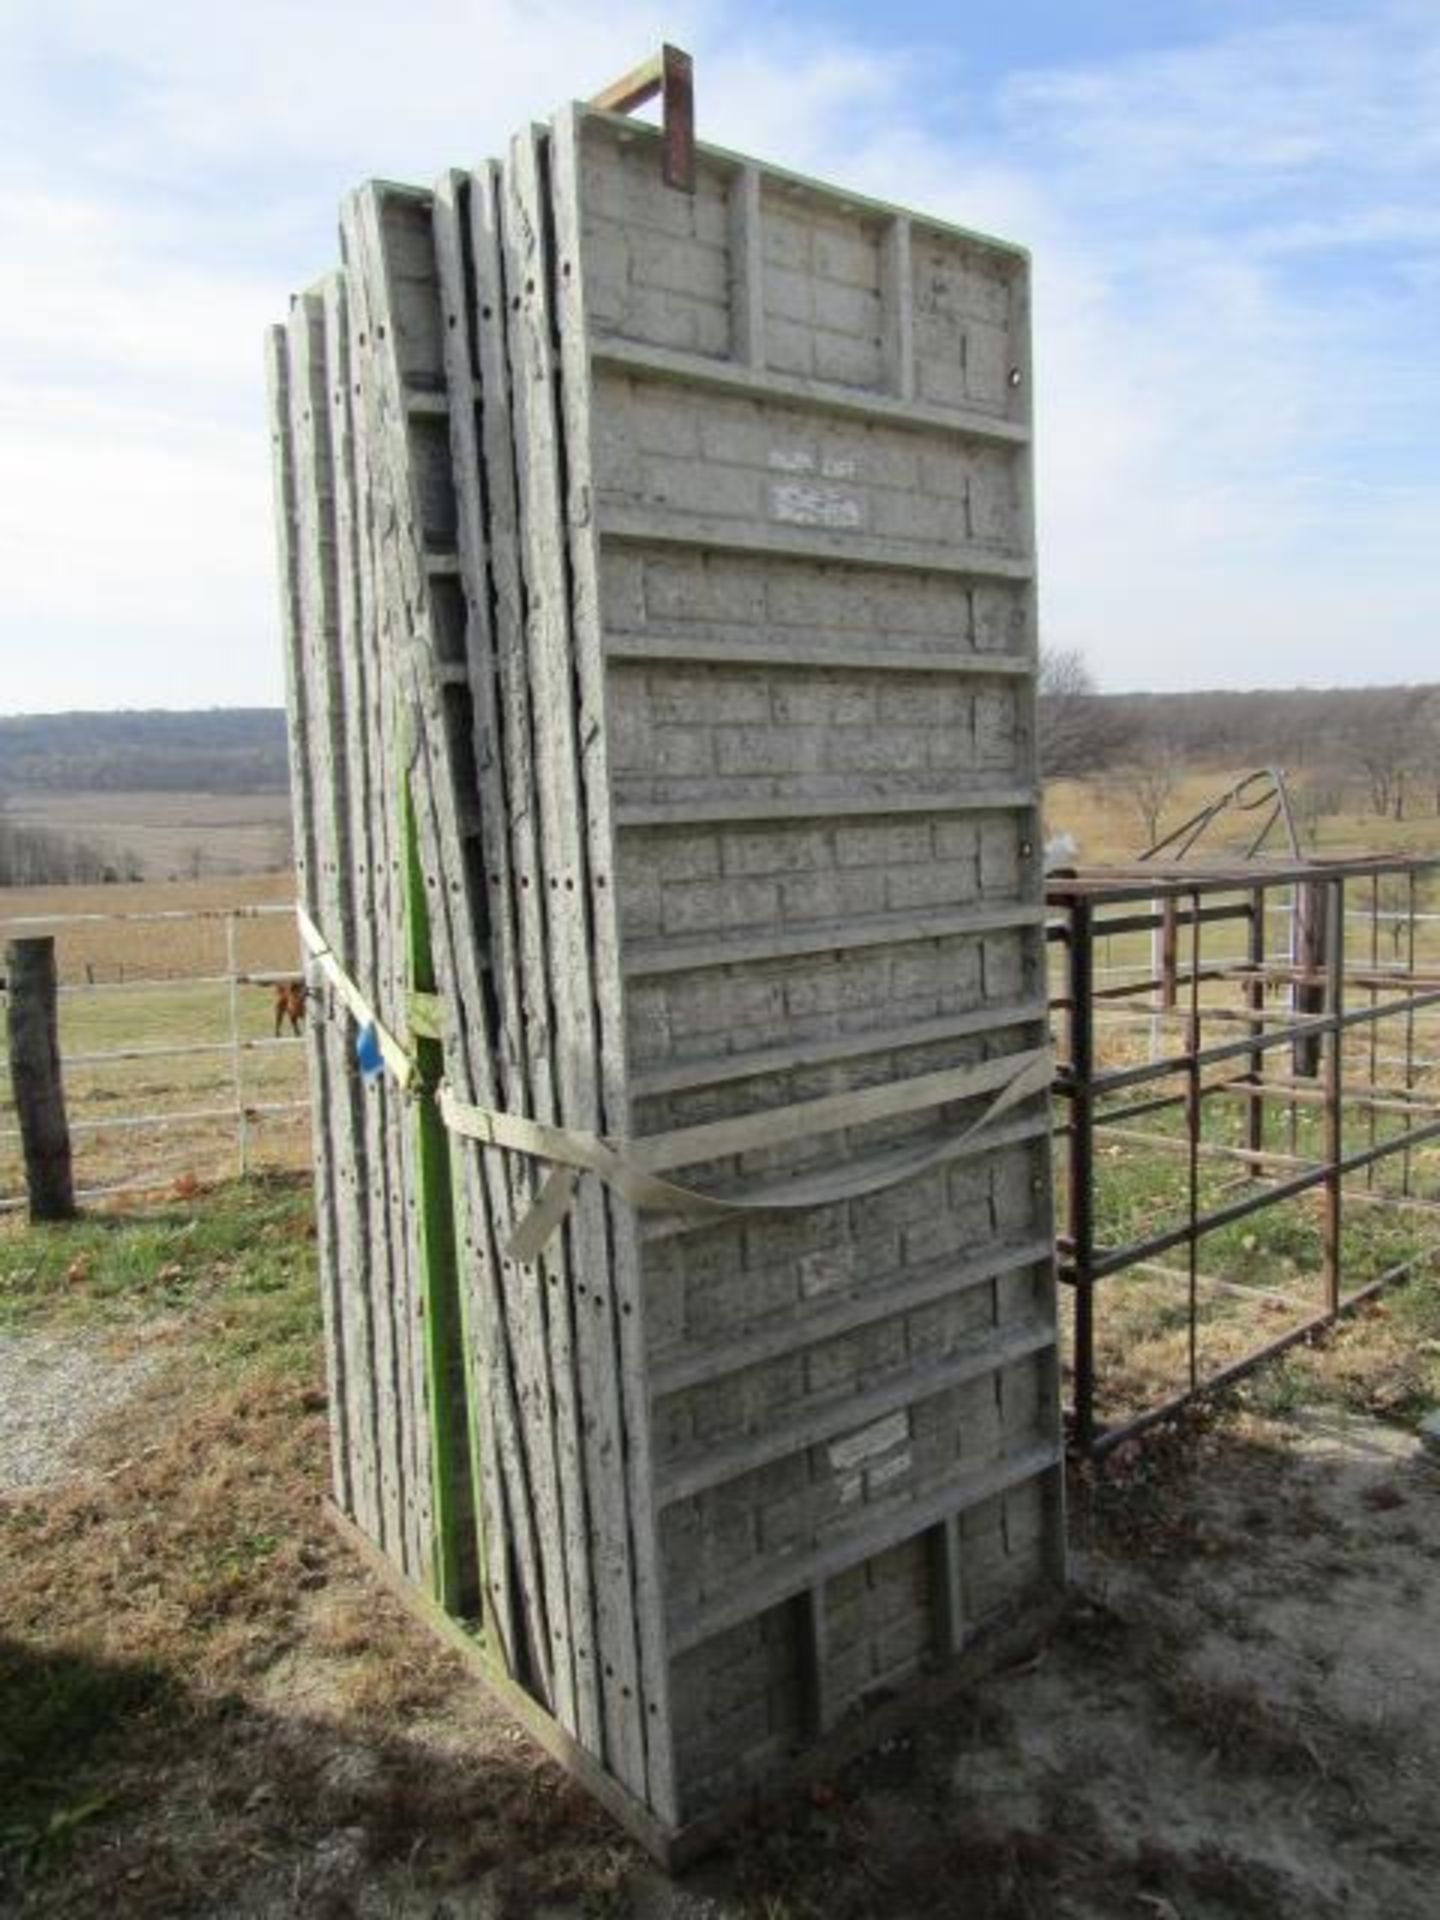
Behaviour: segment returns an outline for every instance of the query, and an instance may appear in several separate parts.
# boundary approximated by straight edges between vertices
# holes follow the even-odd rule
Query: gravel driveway
[[[0,1335],[0,1497],[51,1485],[78,1470],[77,1451],[97,1422],[129,1399],[159,1363],[159,1352],[142,1350],[117,1356],[112,1338],[95,1334],[39,1332]]]

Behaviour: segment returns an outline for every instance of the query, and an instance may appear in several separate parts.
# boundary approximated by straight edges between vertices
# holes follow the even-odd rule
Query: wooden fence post
[[[13,1095],[22,1137],[31,1221],[67,1220],[75,1214],[71,1145],[65,1109],[58,1040],[56,960],[53,935],[11,941],[7,946],[8,1008],[8,1049]]]
[[[1295,886],[1293,961],[1296,976],[1292,991],[1292,1008],[1297,1017],[1315,1017],[1326,1012],[1329,889],[1320,881],[1305,881]],[[1312,1033],[1298,1036],[1292,1044],[1293,1071],[1296,1076],[1313,1079],[1321,1072],[1322,1034]]]

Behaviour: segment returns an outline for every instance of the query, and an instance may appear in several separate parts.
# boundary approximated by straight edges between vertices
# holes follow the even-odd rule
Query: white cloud
[[[1403,9],[1381,6],[1355,22],[1295,23],[1232,33],[1210,42],[1120,59],[1107,67],[1019,74],[1004,90],[1003,105],[1016,141],[1057,152],[1068,167],[1081,167],[1086,188],[1127,197],[1128,182],[1139,174],[1151,195],[1178,194],[1177,213],[1199,198],[1244,197],[1314,180],[1317,172],[1338,167],[1350,179],[1398,174],[1436,157],[1440,72],[1434,56],[1434,22],[1410,25]]]
[[[110,136],[109,156],[144,172],[171,158],[199,167],[312,164],[321,175],[339,167],[347,175],[401,171],[425,178],[493,147],[534,114],[625,64],[625,50],[658,44],[668,23],[660,8],[618,0],[602,9],[560,0],[416,0],[401,11],[389,0],[254,0],[220,14],[185,0],[116,5],[114,0],[70,0],[58,9],[67,44],[76,56],[122,70],[133,106],[120,137]],[[671,36],[703,25],[703,10],[691,5],[667,16]]]
[[[1051,639],[1084,646],[1108,685],[1423,677],[1429,665],[1440,599],[1429,562],[1440,483],[1424,456],[1439,393],[1427,323],[1440,243],[1435,207],[1440,38],[1425,9],[1397,4],[1349,24],[1268,28],[1100,65],[1016,74],[993,96],[959,90],[902,45],[881,60],[835,36],[757,28],[700,0],[663,21],[647,7],[417,0],[399,25],[390,0],[261,0],[224,20],[178,1],[68,0],[43,28],[0,22],[0,69],[12,75],[11,122],[26,129],[0,194],[0,242],[16,297],[0,305],[0,705],[31,706],[279,697],[260,339],[288,291],[329,264],[337,195],[366,172],[420,178],[497,148],[509,131],[667,34],[695,47],[703,134],[1023,242],[1036,255],[1042,602]],[[38,116],[35,91],[60,71],[74,78]]]
[[[0,240],[23,296],[0,303],[0,363],[9,373],[61,377],[76,385],[135,386],[192,400],[197,389],[230,411],[236,396],[226,391],[243,353],[255,361],[257,331],[275,308],[275,287],[270,279],[188,257],[189,227],[127,202],[40,191],[0,190]]]
[[[1084,646],[1108,685],[1249,684],[1421,677],[1432,673],[1440,590],[1430,556],[1440,499],[1440,471],[1425,453],[1440,397],[1426,289],[1434,278],[1440,227],[1433,215],[1437,28],[1390,34],[1380,14],[1368,29],[1275,29],[1099,68],[1019,76],[1003,91],[1001,164],[977,142],[944,146],[883,138],[865,158],[871,177],[946,183],[926,200],[1019,237],[1035,252],[1042,607],[1054,643]],[[1382,250],[1376,259],[1344,260],[1345,249]]]

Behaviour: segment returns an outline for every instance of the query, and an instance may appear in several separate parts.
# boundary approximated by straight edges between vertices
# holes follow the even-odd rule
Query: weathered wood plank
[[[911,1270],[903,1281],[829,1300],[782,1324],[748,1330],[728,1339],[708,1339],[702,1349],[654,1357],[648,1385],[652,1398],[658,1399],[797,1352],[993,1282],[996,1277],[1041,1265],[1051,1254],[1049,1240],[1035,1240],[1016,1246],[992,1246],[976,1259],[958,1262],[951,1254]]]
[[[563,431],[569,487],[566,509],[572,605],[572,679],[580,701],[578,789],[583,799],[593,961],[587,957],[596,1026],[591,1038],[599,1080],[588,1109],[613,1133],[626,1134],[630,1126],[625,1010],[616,899],[615,825],[610,791],[600,552],[593,510],[596,482],[589,324],[582,261],[580,122],[573,113],[557,116],[546,156],[555,250],[552,279],[562,372]],[[658,1538],[654,1524],[652,1443],[647,1392],[640,1247],[635,1213],[606,1192],[609,1250],[607,1293],[597,1330],[609,1336],[597,1359],[602,1383],[616,1398],[606,1415],[624,1434],[624,1447],[607,1500],[610,1525],[628,1541],[628,1559],[610,1562],[611,1578],[623,1578],[622,1595],[633,1610],[630,1664],[639,1705],[649,1803],[668,1821],[679,1818]],[[532,166],[540,156],[531,143]]]
[[[1040,1022],[1046,1018],[1047,1008],[1034,1002],[1012,1002],[980,1007],[966,1013],[827,1036],[820,1039],[705,1058],[687,1059],[671,1065],[633,1069],[630,1088],[634,1098],[679,1092],[817,1065],[829,1065],[871,1054],[897,1051],[962,1037]]]
[[[373,667],[365,641],[361,546],[365,536],[364,511],[357,484],[357,458],[350,378],[349,334],[343,273],[327,277],[322,287],[330,426],[330,460],[334,498],[337,646],[342,692],[349,818],[349,864],[344,877],[350,964],[355,980],[378,1008],[380,1003],[375,870],[378,837],[384,834],[376,815],[376,782],[367,716]],[[365,1167],[363,1202],[367,1218],[367,1285],[372,1314],[384,1313],[395,1288],[395,1259],[391,1238],[389,1147],[380,1092],[360,1085]],[[329,931],[332,942],[342,938],[342,928]]]
[[[492,1585],[488,1596],[498,1631],[511,1613],[509,1659],[553,1708],[570,1687],[562,1560],[557,1544],[534,1523],[534,1478],[549,1442],[548,1385],[543,1372],[527,1371],[538,1302],[533,1280],[501,1252],[514,1218],[513,1170],[462,1154],[463,1186],[470,1198],[469,1279],[479,1281],[480,1311],[470,1316],[472,1339],[489,1331],[483,1347],[473,1343],[473,1392],[497,1395],[499,1458],[508,1469],[504,1492],[524,1598],[517,1615],[509,1596]],[[496,1057],[501,1039],[490,996],[494,976],[482,884],[477,875],[476,835],[488,841],[497,830],[468,786],[474,733],[469,670],[443,682],[434,672],[443,623],[436,595],[462,587],[462,556],[456,552],[451,589],[422,551],[434,624],[424,651],[416,654],[416,706],[424,751],[414,773],[427,840],[427,877],[438,912],[453,914],[446,951],[451,992],[467,996],[451,1003],[458,1063],[454,1073],[497,1098]],[[432,204],[424,269],[438,315],[441,297]],[[422,547],[425,532],[419,501],[408,507]],[[488,1563],[492,1584],[509,1572],[504,1559]],[[424,377],[441,378],[444,364],[438,355]],[[464,690],[463,700],[441,693],[442,683]],[[385,237],[386,221],[377,213],[377,247]],[[420,267],[412,230],[410,268]],[[455,611],[452,602],[447,624],[453,638]]]
[[[933,1364],[909,1368],[861,1393],[848,1395],[837,1401],[807,1401],[793,1411],[773,1417],[765,1428],[738,1441],[710,1446],[692,1457],[678,1456],[661,1464],[656,1475],[655,1496],[658,1505],[669,1505],[850,1430],[883,1418],[886,1414],[1009,1366],[1053,1346],[1053,1329],[1019,1322]]]
[[[507,1106],[524,1112],[528,1086],[511,849],[506,825],[503,726],[499,705],[478,409],[482,395],[474,335],[468,175],[453,170],[436,183],[432,214],[439,291],[444,309],[444,372],[456,508],[459,573],[464,592],[464,665],[453,670],[469,695],[473,757],[484,846],[484,879],[489,939],[487,957],[498,1006],[494,1071]],[[509,1519],[502,1479],[511,1481],[514,1502],[530,1502],[529,1477],[519,1456],[520,1438],[496,1412],[495,1372],[504,1368],[506,1405],[514,1403],[509,1340],[492,1322],[493,1306],[476,1302],[472,1273],[460,1276],[472,1377],[471,1400],[472,1451],[482,1530],[496,1551],[487,1551],[487,1590],[503,1648],[516,1647],[516,1626],[505,1544]],[[511,1165],[495,1170],[506,1183],[512,1220],[529,1201],[515,1189],[522,1170]]]
[[[627,803],[614,807],[614,822],[617,827],[697,826],[735,822],[823,821],[833,819],[876,820],[907,814],[950,816],[979,812],[1033,811],[1030,789],[1009,786],[1000,788],[953,788],[945,792],[903,791],[862,796],[802,794],[738,795],[733,798]]]
[[[721,553],[768,557],[969,579],[1027,582],[1034,576],[1030,560],[997,550],[899,538],[885,539],[828,531],[817,526],[800,529],[675,510],[609,505],[597,510],[601,537],[629,545],[696,548]]]
[[[732,937],[728,940],[701,939],[631,942],[624,957],[627,977],[638,978],[835,950],[897,944],[952,935],[1044,927],[1043,907],[970,908],[951,912],[893,912],[850,921],[822,923],[810,928]]]
[[[765,315],[760,172],[756,166],[745,163],[729,183],[731,275],[731,352],[733,360],[748,369],[760,370],[762,381],[765,358]]]
[[[453,1081],[480,1099],[493,1097],[482,903],[477,898],[472,855],[458,815],[457,742],[448,728],[444,692],[429,672],[439,646],[425,564],[425,521],[409,447],[392,279],[395,273],[386,214],[403,219],[404,207],[377,186],[350,198],[344,216],[348,256],[356,266],[354,284],[365,304],[374,374],[370,425],[385,512],[379,558],[388,605],[397,623],[396,658],[404,664],[415,748],[410,774],[416,805],[437,975],[456,1030],[445,1057]],[[504,1179],[472,1153],[463,1157],[467,1209],[462,1237],[470,1257],[504,1267],[490,1234],[504,1234],[509,1202]],[[533,1681],[549,1702],[559,1703],[561,1660],[568,1662],[568,1646],[546,1615],[554,1583],[531,1595]],[[428,233],[429,200],[422,203]]]
[[[315,772],[316,900],[318,922],[342,956],[347,947],[340,876],[348,867],[349,822],[345,799],[343,699],[335,647],[334,542],[328,448],[328,394],[322,301],[309,292],[297,298],[290,318],[291,426],[294,455],[308,746]],[[352,1063],[346,1016],[334,1009],[324,1023],[330,1069],[328,1117],[335,1171],[337,1264],[342,1290],[360,1311],[346,1313],[348,1389],[352,1396],[352,1480],[358,1521],[391,1550],[397,1548],[403,1492],[386,1416],[393,1418],[393,1365],[387,1327],[372,1311],[360,1197],[362,1174],[356,1146],[362,1137],[359,1078]]]
[[[313,919],[318,915],[316,802],[305,683],[305,661],[290,386],[289,339],[285,328],[277,325],[266,332],[266,362],[282,632],[287,696],[287,740],[294,826],[296,900]],[[353,1520],[358,1519],[352,1494],[351,1415],[346,1378],[345,1303],[339,1276],[337,1201],[329,1119],[330,1101],[329,1052],[321,1021],[306,1022],[305,1044],[315,1195],[317,1256],[324,1334],[332,1481],[336,1503]]]
[[[347,1097],[357,1149],[354,1232],[361,1251],[356,1280],[366,1292],[373,1343],[380,1447],[379,1475],[390,1546],[410,1573],[420,1568],[424,1533],[417,1523],[418,1465],[413,1383],[414,1333],[410,1299],[371,1251],[368,1165],[365,1161],[369,1092],[353,1057],[354,1032],[350,1021],[337,1010],[337,1041],[347,1060]],[[346,557],[339,517],[344,493],[332,430],[337,368],[330,355],[339,330],[339,274],[328,276],[318,286],[324,356],[319,372],[325,388],[316,395],[317,431],[323,419],[323,439],[316,439],[324,514],[321,530],[326,586],[325,622],[330,668],[327,759],[333,770],[337,829],[335,868],[324,906],[327,935],[352,977],[362,936],[356,913],[357,818],[351,787],[352,703],[361,690],[344,627]],[[389,1024],[391,1010],[381,993],[380,1015]]]
[[[347,352],[355,474],[359,573],[359,639],[364,661],[364,725],[370,786],[369,810],[372,858],[374,970],[372,977],[373,1005],[391,1031],[401,1032],[400,855],[396,810],[399,776],[396,730],[398,697],[388,647],[388,618],[376,558],[378,541],[372,458],[363,378],[366,361],[362,327],[354,311],[346,273]],[[426,1508],[429,1468],[415,1374],[416,1341],[410,1337],[417,1304],[415,1238],[409,1192],[409,1133],[401,1094],[387,1074],[369,1085],[365,1096],[376,1112],[384,1163],[383,1201],[388,1223],[385,1250],[389,1261],[372,1275],[371,1296],[399,1327],[408,1347],[407,1362],[397,1374],[406,1391],[402,1447],[410,1466],[404,1559],[413,1577],[423,1579],[428,1537]]]
[[[604,643],[607,660],[705,664],[743,668],[811,668],[826,670],[846,668],[886,674],[920,673],[939,677],[1004,678],[1023,677],[1033,670],[1028,659],[996,652],[963,653],[952,649],[925,650],[881,644],[858,644],[842,641],[810,644],[764,640],[753,642],[619,632],[608,633]]]
[[[536,731],[535,756],[551,1002],[555,1026],[555,1111],[539,1118],[593,1129],[599,1122],[587,899],[589,890],[579,774],[566,543],[565,453],[558,411],[545,197],[538,137],[533,131],[514,138],[503,178],[512,396],[524,572],[530,609],[527,633],[532,705],[543,722]],[[608,1396],[596,1396],[592,1358],[614,1315],[604,1198],[589,1182],[578,1190],[566,1228],[571,1275],[551,1291],[551,1358],[567,1541],[585,1570],[572,1583],[572,1621],[581,1709],[597,1715],[597,1733],[618,1776],[644,1779],[632,1624],[623,1609],[628,1582],[628,1537],[617,1501],[624,1455],[609,1423]]]
[[[39,936],[9,941],[6,951],[8,1057],[11,1095],[21,1135],[28,1200],[28,1218],[33,1222],[63,1221],[75,1216],[75,1202],[71,1143],[65,1103],[58,1034],[58,994],[54,936]]]
[[[896,215],[887,226],[882,246],[881,271],[883,346],[888,386],[897,399],[908,405],[913,403],[915,386],[914,311],[911,223],[908,215]]]
[[[496,818],[509,850],[524,1070],[513,1077],[512,1092],[526,1114],[553,1100],[553,1039],[545,949],[543,883],[537,842],[534,755],[525,636],[527,611],[521,572],[508,351],[498,162],[489,162],[471,176],[468,213],[474,288],[471,310],[478,381],[483,398],[479,427],[491,634],[501,726],[500,749],[503,795]],[[544,1617],[559,1626],[563,1672],[569,1664],[568,1597],[556,1584],[564,1580],[563,1557],[557,1557],[557,1471],[547,1366],[544,1360],[545,1280],[536,1270],[505,1262],[497,1294],[498,1332],[504,1337],[525,1410],[523,1427],[517,1427],[511,1479],[517,1513],[534,1538],[535,1590]],[[511,1194],[517,1211],[532,1204],[539,1186],[535,1167],[511,1167]],[[556,1640],[553,1626],[547,1629],[547,1646]]]
[[[347,356],[357,499],[360,614],[358,637],[364,658],[365,726],[370,777],[369,818],[373,855],[373,1005],[390,1032],[405,1033],[407,999],[403,824],[400,814],[402,776],[403,664],[394,658],[393,621],[379,556],[381,507],[375,492],[376,457],[370,430],[369,387],[373,380],[367,324],[356,308],[353,273],[346,266]],[[406,1465],[405,1562],[412,1579],[433,1578],[432,1466],[427,1415],[419,1220],[415,1197],[415,1141],[405,1098],[387,1074],[370,1083],[365,1094],[376,1113],[384,1150],[388,1266],[375,1273],[371,1292],[394,1332],[400,1429],[396,1441]]]

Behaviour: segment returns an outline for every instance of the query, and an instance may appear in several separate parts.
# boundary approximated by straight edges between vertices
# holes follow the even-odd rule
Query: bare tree
[[[1312,853],[1318,849],[1320,822],[1343,812],[1344,785],[1337,773],[1322,770],[1290,788],[1292,811],[1301,837]]]
[[[67,835],[49,827],[23,824],[10,819],[0,819],[0,886],[100,883],[116,876],[116,854],[110,847]]]
[[[1416,779],[1427,786],[1431,794],[1436,815],[1440,818],[1440,694],[1432,690],[1425,693],[1415,711],[1414,727],[1415,739]]]
[[[1428,777],[1436,759],[1432,700],[1414,688],[1394,688],[1372,695],[1349,743],[1349,756],[1363,780],[1371,808],[1378,817],[1404,821],[1409,787],[1418,776]]]
[[[1354,753],[1357,766],[1363,777],[1372,811],[1379,817],[1404,820],[1405,769],[1402,763],[1398,763],[1382,737],[1372,737],[1356,743]]]
[[[1098,693],[1094,680],[1080,649],[1041,649],[1038,678],[1038,731],[1040,764],[1046,779],[1080,778],[1095,772],[1113,758],[1120,736],[1117,711]]]
[[[1181,774],[1180,761],[1171,743],[1162,738],[1147,742],[1143,755],[1121,774],[1121,785],[1127,801],[1141,823],[1144,834],[1143,851],[1153,846],[1159,838],[1164,813],[1175,793]]]

